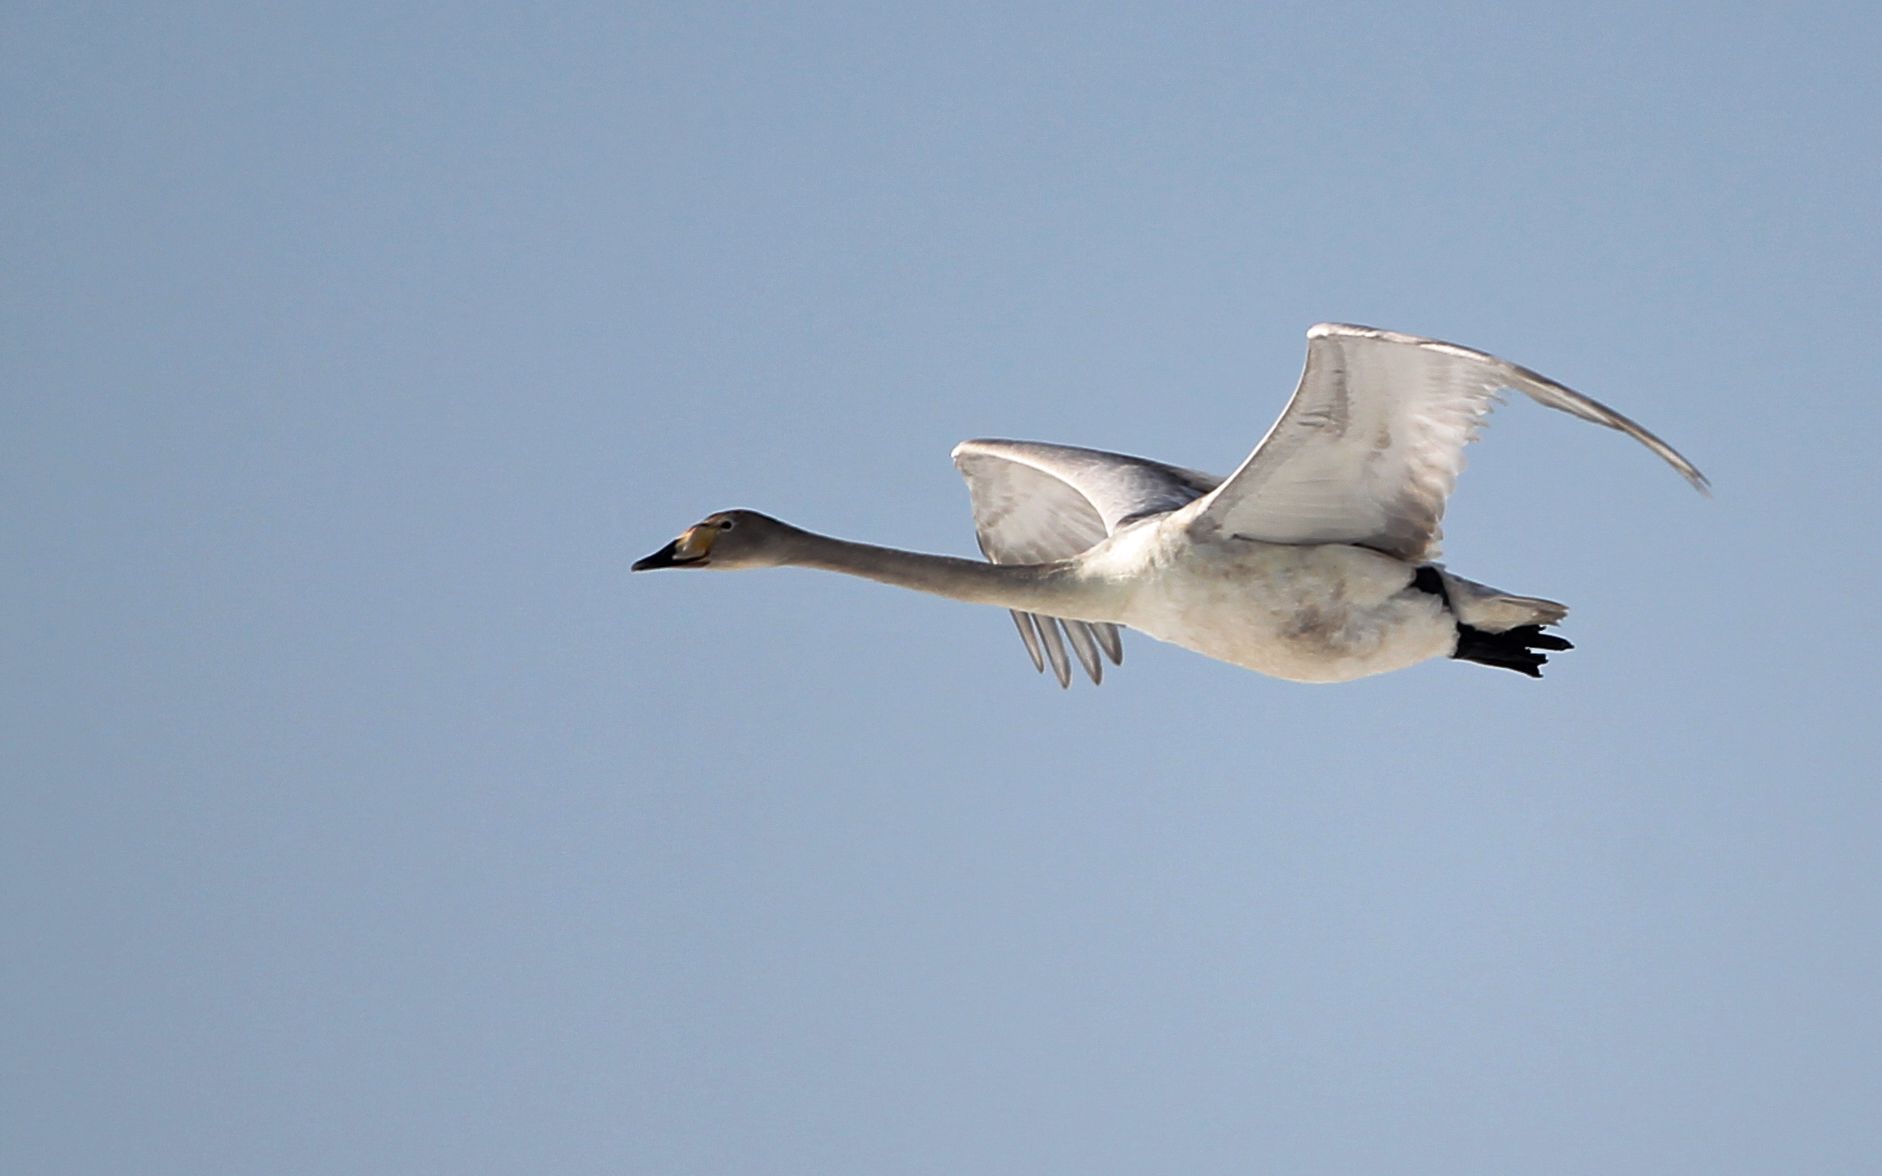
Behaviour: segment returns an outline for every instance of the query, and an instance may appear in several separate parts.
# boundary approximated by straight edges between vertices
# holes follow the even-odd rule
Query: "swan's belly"
[[[1275,677],[1302,682],[1338,682],[1399,669],[1436,657],[1447,656],[1455,649],[1456,626],[1437,597],[1408,588],[1411,569],[1403,562],[1370,550],[1345,546],[1286,546],[1239,541],[1217,546],[1211,559],[1187,558],[1152,575],[1133,596],[1124,623],[1153,637]]]

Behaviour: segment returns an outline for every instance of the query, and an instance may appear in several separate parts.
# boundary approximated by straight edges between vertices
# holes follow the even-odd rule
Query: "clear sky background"
[[[1882,917],[1876,436],[1882,433],[1882,19],[1875,5],[1195,6],[25,5],[1,17],[0,763],[1,1169],[23,1173],[771,1173],[1860,1172],[1882,1170]],[[981,434],[1083,443],[1225,472],[1241,460],[1292,391],[1311,322],[1364,322],[1486,347],[1614,404],[1681,446],[1717,483],[1708,502],[1637,445],[1522,401],[1499,413],[1452,503],[1447,558],[1464,575],[1570,602],[1573,651],[1542,681],[1451,662],[1335,688],[1280,683],[1139,638],[1101,689],[1035,676],[1004,615],[808,572],[628,577],[628,565],[710,510],[745,505],[845,537],[966,555],[975,548],[951,445]]]

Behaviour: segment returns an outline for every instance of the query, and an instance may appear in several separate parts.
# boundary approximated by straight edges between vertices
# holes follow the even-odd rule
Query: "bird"
[[[1034,667],[1069,687],[1074,659],[1094,684],[1102,682],[1105,662],[1121,666],[1124,628],[1269,676],[1302,683],[1341,683],[1447,657],[1540,678],[1549,654],[1574,648],[1554,632],[1568,606],[1466,580],[1438,562],[1442,513],[1464,464],[1463,453],[1506,390],[1633,437],[1709,496],[1709,479],[1672,446],[1622,414],[1528,368],[1449,342],[1359,325],[1322,323],[1308,329],[1305,367],[1290,402],[1251,454],[1227,478],[1138,457],[1065,445],[994,439],[962,441],[951,454],[968,487],[982,561],[908,551],[828,537],[744,508],[714,512],[631,570],[808,567],[1010,611]]]

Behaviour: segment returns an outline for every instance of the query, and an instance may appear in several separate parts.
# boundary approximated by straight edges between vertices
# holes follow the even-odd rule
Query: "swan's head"
[[[632,571],[640,571],[667,568],[709,568],[717,570],[734,570],[778,566],[785,563],[791,539],[799,533],[793,528],[767,516],[748,510],[729,510],[715,513],[688,529],[664,548],[632,564]]]

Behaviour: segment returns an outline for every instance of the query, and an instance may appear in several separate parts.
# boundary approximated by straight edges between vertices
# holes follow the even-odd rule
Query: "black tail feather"
[[[1543,631],[1539,625],[1525,625],[1494,633],[1459,623],[1457,647],[1452,658],[1511,670],[1537,678],[1541,678],[1541,668],[1549,659],[1538,650],[1559,651],[1573,649],[1573,644],[1561,637]]]

